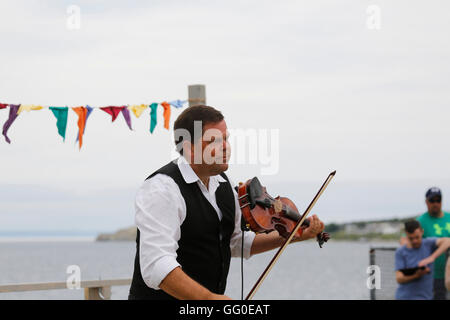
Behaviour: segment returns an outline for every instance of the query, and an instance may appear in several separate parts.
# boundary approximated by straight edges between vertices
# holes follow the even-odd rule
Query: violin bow
[[[245,300],[251,300],[277,261],[297,232],[318,200],[329,184],[336,173],[336,171],[332,171],[328,176],[323,184],[299,220],[294,228],[284,242],[272,259],[247,296]]]

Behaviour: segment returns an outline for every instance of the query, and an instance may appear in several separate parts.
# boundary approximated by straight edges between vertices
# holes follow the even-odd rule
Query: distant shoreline
[[[98,240],[97,237],[75,237],[71,236],[63,237],[48,236],[36,237],[4,237],[0,236],[0,243],[34,243],[57,242],[88,242],[97,243],[108,242],[123,243],[125,242],[134,243],[136,239],[132,240],[115,240],[111,239],[105,240]],[[398,241],[392,239],[370,238],[351,239],[353,238],[340,238],[342,237],[334,238],[333,239],[333,234],[329,242],[341,242],[364,243],[393,243]]]
[[[394,242],[399,241],[402,235],[401,228],[402,230],[402,223],[397,221],[393,222],[394,223],[378,222],[353,223],[340,225],[334,224],[330,224],[325,230],[331,234],[331,240],[337,240],[357,242]],[[136,241],[137,229],[134,225],[130,227],[124,228],[112,233],[102,233],[97,236],[96,241],[102,242],[107,241]],[[386,230],[390,233],[385,232]]]
[[[0,243],[23,242],[95,242],[96,238],[95,236],[0,236]]]
[[[416,218],[414,217],[400,219],[393,219],[373,221],[364,221],[344,223],[339,224],[333,223],[326,224],[326,231],[330,233],[332,241],[365,242],[398,242],[403,235],[403,224],[406,220]],[[34,242],[79,241],[102,242],[114,241],[115,242],[136,242],[137,230],[136,226],[129,226],[110,233],[100,233],[93,231],[86,231],[66,230],[58,231],[54,230],[40,231],[0,231],[0,242]]]

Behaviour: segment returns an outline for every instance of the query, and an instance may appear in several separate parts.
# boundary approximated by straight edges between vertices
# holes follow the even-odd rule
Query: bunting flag
[[[161,105],[163,106],[164,110],[163,114],[164,120],[164,129],[165,127],[168,131],[169,129],[170,120],[171,112],[171,108],[170,104],[166,102],[162,102]]]
[[[130,114],[128,108],[124,107],[123,107],[122,111],[121,111],[124,118],[127,124],[130,129],[131,130],[132,130],[131,119]]]
[[[87,120],[89,116],[93,110],[93,108],[88,105],[86,105],[87,113],[86,112],[86,117],[84,123],[84,131],[85,133],[86,129]],[[79,134],[80,132],[78,131],[76,139],[76,142],[80,141],[79,140]]]
[[[111,106],[107,106],[109,107],[103,107],[99,108],[101,109],[112,116],[112,122],[114,122],[121,111],[121,110],[126,107],[121,106],[123,107]]]
[[[87,108],[83,107],[73,107],[72,109],[78,116],[78,129],[79,127],[78,135],[79,149],[81,149],[83,141],[83,137],[84,131],[85,126],[87,117]]]
[[[65,141],[69,111],[70,108],[77,114],[78,118],[77,124],[78,128],[78,132],[76,137],[76,141],[79,145],[80,150],[83,144],[83,137],[86,130],[87,121],[94,108],[88,105],[76,107],[59,107],[53,106],[47,107],[39,105],[27,104],[16,104],[0,103],[0,109],[10,108],[8,118],[3,125],[3,134],[7,143],[11,143],[7,133],[12,124],[22,111],[40,110],[46,108],[50,110],[56,119],[56,124],[59,134]],[[171,114],[171,107],[177,108],[182,108],[188,100],[179,100],[165,101],[160,103],[154,102],[149,105],[145,104],[136,105],[97,107],[110,115],[113,123],[121,112],[126,123],[130,130],[133,130],[132,126],[131,111],[138,119],[148,108],[150,111],[150,133],[153,133],[157,125],[157,116],[158,106],[161,105],[163,109],[164,124],[164,128],[169,130]]]
[[[29,112],[29,111],[34,110],[39,110],[43,109],[43,107],[39,105],[35,106],[36,105],[20,105],[20,107],[17,113],[18,114],[19,114],[23,111],[25,110]]]
[[[133,105],[128,107],[128,109],[132,111],[136,117],[137,118],[139,118],[141,116],[145,109],[149,108],[148,107],[147,105],[142,104],[140,105]]]
[[[17,105],[9,105],[10,107],[9,117],[5,123],[4,124],[2,133],[4,136],[7,143],[12,143],[7,135],[7,132],[10,127],[15,120],[18,116],[18,112],[20,105],[21,104]]]
[[[125,106],[119,106],[121,107],[114,106],[110,106],[108,107],[103,107],[99,108],[106,112],[112,116],[112,122],[114,122],[119,114],[121,112],[130,130],[132,130],[131,121],[131,119],[128,108]]]
[[[176,108],[182,108],[183,106],[187,101],[188,100],[177,100],[169,102],[169,104],[175,107]]]
[[[157,111],[158,103],[152,103],[150,106],[151,110],[150,115],[150,131],[152,134],[157,124]]]
[[[58,130],[59,135],[63,138],[63,141],[65,141],[65,136],[67,124],[68,112],[68,107],[49,107],[49,108],[57,119],[57,123],[56,123]]]

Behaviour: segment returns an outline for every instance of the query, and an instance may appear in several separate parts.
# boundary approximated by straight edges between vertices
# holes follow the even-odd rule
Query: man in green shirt
[[[426,204],[428,208],[428,211],[417,218],[421,225],[424,231],[423,238],[432,237],[450,237],[450,213],[442,211],[442,194],[440,188],[433,187],[428,190],[426,194]],[[434,300],[445,300],[447,292],[445,285],[445,279],[446,257],[444,253],[434,261]]]

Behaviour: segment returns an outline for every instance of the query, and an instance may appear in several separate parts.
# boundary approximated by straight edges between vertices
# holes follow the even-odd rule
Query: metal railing
[[[85,300],[111,300],[111,286],[125,286],[131,284],[131,279],[115,279],[113,280],[97,280],[81,281],[79,287],[84,289],[84,296]],[[14,284],[0,285],[0,293],[20,292],[33,291],[52,290],[69,289],[67,282],[47,282],[45,283],[34,283]]]
[[[371,247],[369,253],[369,264],[372,266],[377,266],[380,268],[381,276],[381,288],[379,289],[374,288],[370,289],[370,300],[390,300],[395,299],[395,292],[397,284],[395,278],[395,252],[398,247]]]

